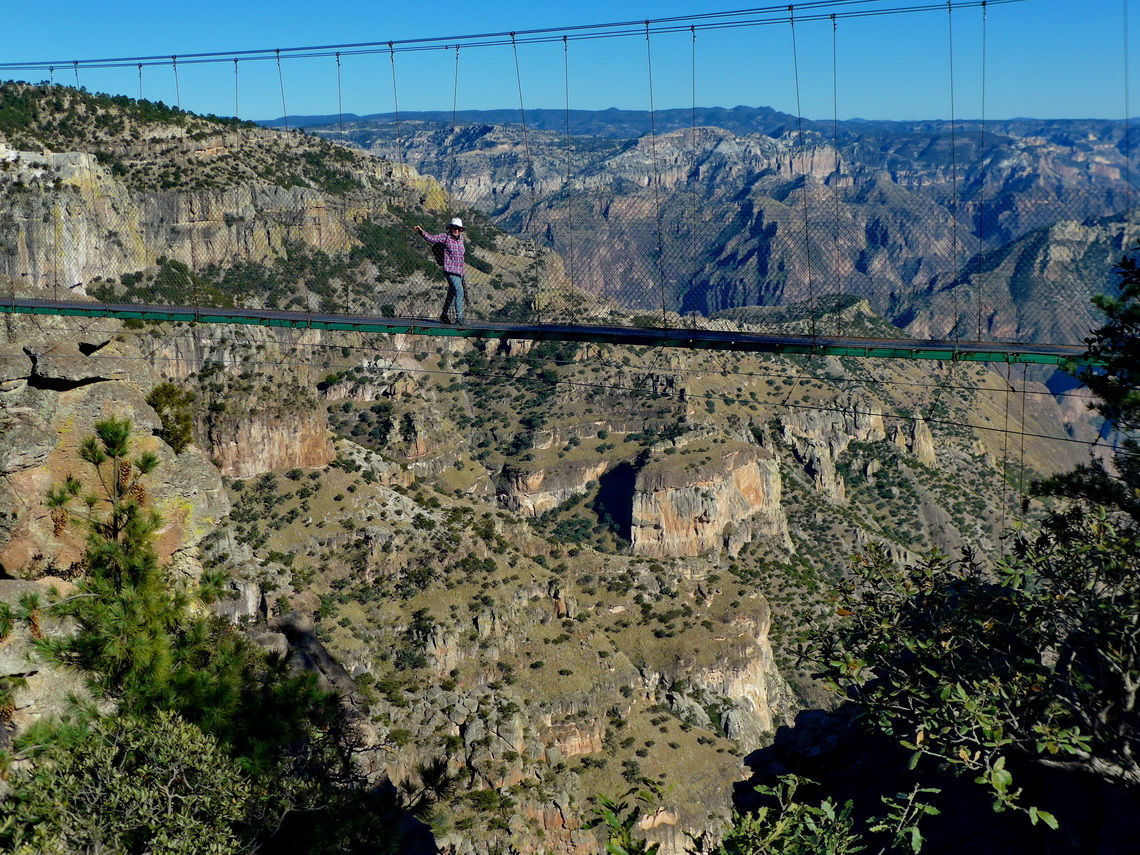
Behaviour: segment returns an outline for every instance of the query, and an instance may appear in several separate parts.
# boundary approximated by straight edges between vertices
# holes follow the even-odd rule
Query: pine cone
[[[136,482],[130,489],[129,494],[140,506],[146,506],[148,499],[146,488],[140,483]]]
[[[119,462],[118,475],[118,481],[120,489],[125,489],[130,482],[132,469],[129,461],[123,460]]]
[[[53,524],[53,533],[55,537],[59,537],[65,532],[69,516],[68,511],[61,507],[51,508],[50,514]]]

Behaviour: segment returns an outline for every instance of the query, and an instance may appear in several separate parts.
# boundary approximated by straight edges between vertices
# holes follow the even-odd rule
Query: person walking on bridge
[[[448,290],[439,320],[445,323],[451,323],[448,318],[449,311],[454,303],[456,324],[464,324],[464,297],[465,247],[462,235],[465,230],[462,220],[456,216],[450,222],[445,233],[433,235],[427,234],[420,225],[414,226],[414,231],[433,245],[433,251],[448,280]]]

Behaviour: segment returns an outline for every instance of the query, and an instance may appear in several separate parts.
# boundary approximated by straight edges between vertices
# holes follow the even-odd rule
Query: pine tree
[[[163,520],[153,508],[146,508],[144,479],[159,465],[154,453],[131,454],[131,422],[112,418],[95,424],[95,435],[84,441],[79,454],[89,467],[89,488],[72,476],[48,492],[53,521],[87,527],[86,574],[67,598],[46,607],[74,619],[78,629],[72,636],[42,641],[44,652],[87,673],[96,692],[116,707],[116,720],[138,730],[140,746],[153,738],[147,728],[178,732],[187,745],[216,745],[226,758],[226,776],[238,768],[246,781],[226,785],[250,794],[225,835],[259,851],[317,852],[395,851],[403,818],[415,810],[427,810],[446,794],[449,780],[440,767],[425,767],[420,794],[373,794],[352,761],[352,740],[345,730],[335,695],[319,690],[313,674],[295,674],[286,659],[268,656],[225,622],[193,612],[191,592],[173,585],[160,564],[154,540]],[[33,791],[53,774],[42,765],[13,778],[14,798],[0,804],[0,844],[33,839],[36,823],[53,816],[82,815],[100,833],[129,828],[133,847],[170,838],[161,821],[140,829],[118,814],[104,817],[87,805],[38,800]],[[102,751],[109,725],[92,709],[85,709],[72,722],[46,724],[24,740],[52,767],[89,768],[74,752]],[[108,801],[125,782],[109,772],[94,799]],[[115,755],[121,767],[147,767],[146,758]],[[37,603],[21,609],[25,620],[40,607]],[[94,791],[80,787],[77,800]],[[184,729],[200,731],[205,742]]]

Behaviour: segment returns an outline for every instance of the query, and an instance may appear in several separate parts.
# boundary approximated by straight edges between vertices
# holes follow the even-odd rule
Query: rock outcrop
[[[933,467],[936,463],[933,436],[921,412],[916,409],[909,423],[897,425],[893,434],[893,441],[896,446],[914,455],[922,465]]]
[[[838,503],[846,501],[846,487],[836,468],[836,462],[852,441],[871,442],[886,438],[880,404],[858,396],[851,395],[834,401],[831,405],[809,410],[800,410],[780,417],[783,438],[791,445],[794,455],[821,494]]]
[[[380,212],[379,203],[362,198],[348,199],[307,187],[282,187],[252,178],[216,190],[142,189],[132,186],[91,154],[82,152],[42,153],[15,150],[0,141],[0,163],[5,164],[4,180],[37,192],[6,195],[14,204],[13,252],[0,255],[0,276],[10,276],[34,289],[67,288],[69,297],[86,293],[87,283],[100,280],[117,281],[121,273],[144,270],[164,256],[195,269],[242,260],[264,262],[283,255],[291,242],[327,252],[344,251],[357,242],[351,226]],[[406,190],[409,174],[378,160],[361,158],[355,166],[363,180]],[[208,152],[208,160],[231,158],[245,141],[231,136],[218,147],[218,138],[200,142],[184,156],[193,157],[195,151]],[[148,154],[145,144],[133,155],[141,158]],[[283,136],[288,148],[302,144]]]
[[[214,418],[209,421],[206,435],[211,454],[221,474],[228,477],[245,478],[275,469],[324,467],[334,459],[333,445],[329,434],[327,416],[323,411],[309,411],[286,415],[253,413],[237,418]]]
[[[743,603],[732,625],[740,631],[729,646],[722,645],[715,662],[704,660],[698,652],[682,655],[670,667],[659,672],[650,667],[642,673],[651,696],[669,706],[680,719],[696,727],[719,728],[747,752],[763,745],[780,725],[788,723],[800,707],[792,690],[777,668],[770,641],[771,611],[766,599],[755,597]]]
[[[17,621],[0,640],[0,696],[7,694],[7,704],[0,703],[0,750],[10,749],[12,737],[42,719],[61,715],[71,709],[72,699],[90,701],[92,696],[82,675],[73,669],[63,668],[48,661],[36,646],[37,639],[65,637],[74,631],[74,624],[51,617],[50,612],[40,609],[35,616],[35,622]],[[21,601],[32,598],[46,605],[54,592],[61,595],[68,590],[70,584],[59,579],[44,578],[38,581],[0,580],[0,603],[15,613],[19,613]]]
[[[631,540],[635,554],[651,557],[692,556],[723,549],[734,556],[743,545],[758,537],[771,538],[789,548],[786,519],[780,502],[781,480],[777,463],[770,450],[728,439],[693,443],[665,444],[654,449],[650,461],[636,473],[632,509]]]
[[[161,423],[144,398],[144,390],[159,382],[129,345],[115,341],[111,334],[91,331],[76,344],[57,344],[69,336],[32,323],[13,321],[6,326],[2,336],[7,350],[29,354],[27,361],[8,361],[10,368],[23,367],[0,395],[0,471],[4,476],[0,499],[0,571],[7,575],[29,578],[66,572],[79,560],[85,546],[81,532],[57,525],[44,502],[48,488],[72,475],[82,480],[90,467],[79,458],[80,443],[94,432],[94,422],[111,417],[130,420],[134,429],[133,454],[150,450],[159,456],[160,465],[145,483],[148,499],[165,520],[156,546],[163,561],[193,556],[196,546],[230,510],[217,470],[194,447],[177,456],[155,434]],[[195,561],[190,557],[184,570],[194,574]]]
[[[496,488],[497,498],[502,506],[524,516],[535,517],[556,507],[574,496],[583,495],[606,473],[610,464],[605,458],[575,462],[560,462],[550,466],[533,468],[512,467],[501,473]]]

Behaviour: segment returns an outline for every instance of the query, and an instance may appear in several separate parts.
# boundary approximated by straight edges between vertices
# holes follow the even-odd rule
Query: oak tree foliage
[[[914,565],[901,567],[875,546],[856,556],[849,580],[839,589],[836,614],[831,623],[815,632],[810,648],[820,675],[860,708],[868,721],[913,751],[916,763],[924,754],[967,774],[990,789],[997,809],[1023,809],[1033,823],[1057,824],[1053,816],[1027,800],[1010,767],[1013,759],[1092,774],[1128,788],[1140,786],[1140,461],[1134,432],[1140,425],[1140,276],[1134,260],[1126,257],[1119,268],[1122,279],[1119,297],[1096,299],[1108,319],[1088,340],[1088,353],[1104,367],[1084,371],[1080,378],[1099,396],[1098,411],[1121,435],[1111,464],[1098,459],[1038,485],[1038,492],[1058,500],[1035,530],[1023,529],[1010,538],[1007,558],[993,563],[970,553],[953,560],[934,551]]]

